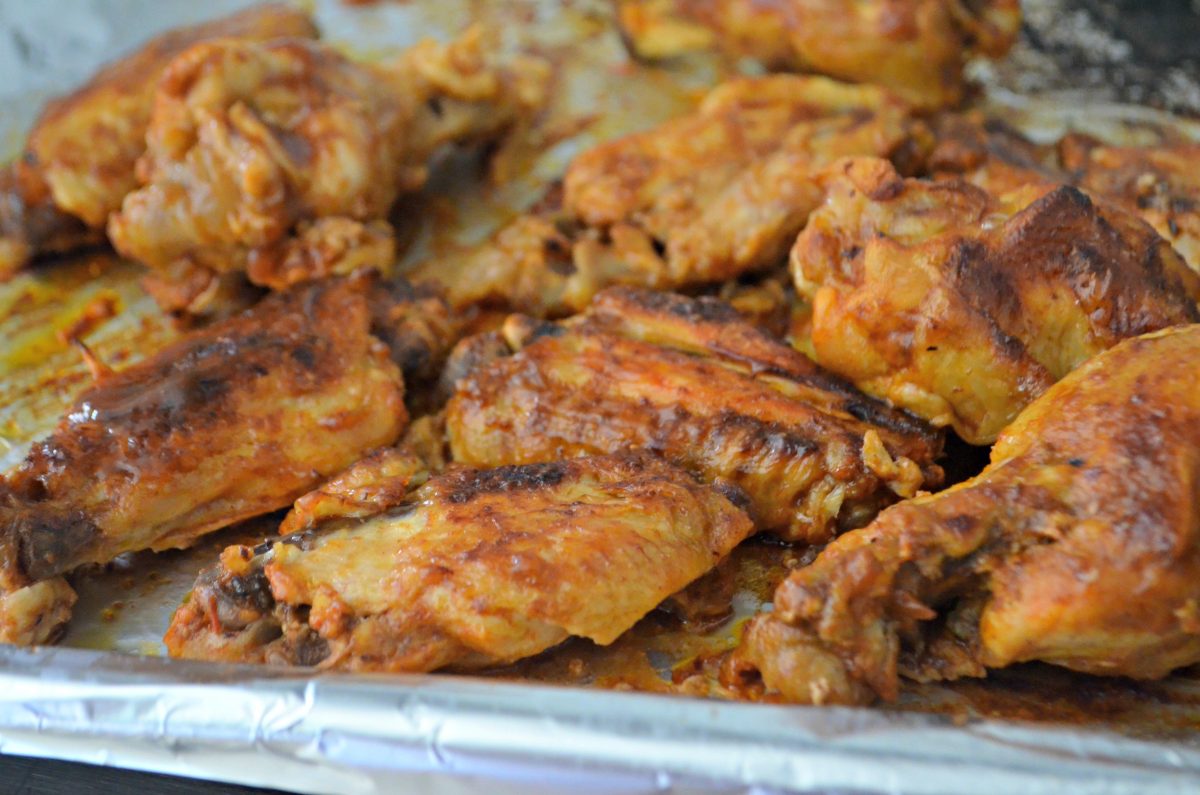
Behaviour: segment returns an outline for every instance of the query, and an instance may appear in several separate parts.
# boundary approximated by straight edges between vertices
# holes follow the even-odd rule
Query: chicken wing
[[[35,256],[59,254],[100,242],[103,237],[102,232],[90,228],[79,219],[60,210],[53,202],[46,187],[34,171],[18,162],[0,169],[0,282],[9,279],[31,261]]]
[[[220,565],[202,573],[188,601],[177,612],[165,639],[172,656],[235,661],[268,662],[353,670],[422,671],[444,668],[470,669],[527,658],[576,635],[607,646],[668,597],[708,571],[753,530],[750,520],[726,497],[647,453],[486,470],[456,469],[433,478],[414,492],[407,504],[362,518],[324,521],[313,531],[256,548],[231,547],[222,552]]]
[[[1125,341],[1078,368],[1029,406],[999,438],[987,469],[974,480],[888,508],[872,525],[836,539],[810,566],[795,572],[776,590],[773,612],[754,618],[731,669],[735,675],[761,681],[789,700],[850,703],[897,696],[898,674],[924,681],[985,675],[987,669],[1035,659],[1094,674],[1155,678],[1200,661],[1200,397],[1195,376],[1200,354],[1200,326],[1190,324]]]
[[[448,46],[425,41],[390,63],[355,63],[327,46],[295,38],[261,42],[233,39],[206,42],[189,49],[172,62],[159,85],[147,135],[147,151],[138,163],[139,189],[129,194],[107,227],[116,250],[149,266],[155,273],[149,288],[165,308],[201,314],[225,279],[241,279],[276,290],[310,279],[371,266],[387,272],[395,259],[394,233],[386,218],[398,195],[419,189],[427,177],[429,158],[445,144],[493,139],[540,101],[545,74],[540,61],[517,60],[511,69],[498,67],[485,55],[481,29],[473,29]]]
[[[976,3],[959,0],[749,0],[618,0],[619,22],[635,53],[650,59],[667,58],[715,46],[737,57],[751,57],[771,67],[821,73],[848,81],[880,84],[920,107],[939,107],[959,103],[964,93],[963,67],[967,59],[976,53],[998,58],[1014,43],[1020,26],[1019,0],[982,0]]]
[[[963,113],[943,113],[934,120],[933,127],[936,141],[922,169],[935,179],[963,179],[993,195],[998,195],[1034,184],[1068,182],[1068,176],[1058,165],[1056,147],[1036,144],[1001,120],[986,116],[977,110]]]
[[[720,281],[782,263],[792,241],[821,196],[812,176],[820,169],[845,154],[889,156],[904,164],[925,143],[924,126],[910,118],[907,107],[875,87],[845,85],[824,79],[783,75],[730,81],[711,91],[694,114],[597,146],[576,157],[567,170],[561,192],[554,191],[538,210],[518,217],[483,246],[460,257],[431,260],[419,268],[416,277],[442,282],[456,306],[489,301],[536,316],[560,316],[584,309],[596,291],[617,283],[664,289]]]
[[[51,640],[69,613],[70,589],[58,577],[84,564],[109,562],[124,552],[185,547],[204,534],[245,518],[283,507],[374,448],[394,442],[406,425],[403,378],[386,345],[372,333],[373,327],[394,320],[375,306],[385,296],[365,276],[313,284],[266,299],[250,311],[192,334],[138,365],[99,377],[49,438],[35,445],[24,462],[0,486],[0,642],[31,643]]]
[[[125,195],[136,188],[135,164],[143,152],[157,84],[168,64],[180,53],[200,41],[223,37],[264,40],[282,37],[316,37],[317,30],[307,15],[287,5],[273,4],[256,7],[212,22],[174,30],[152,39],[139,50],[107,66],[87,84],[71,94],[49,103],[29,135],[23,155],[0,175],[0,277],[12,274],[37,253],[64,251],[85,242],[99,241],[109,214],[118,210]]]
[[[940,451],[940,437],[920,421],[888,409],[820,370],[807,358],[764,334],[720,301],[612,287],[600,295],[585,315],[560,325],[542,324],[515,315],[504,327],[510,346],[520,351],[478,367],[460,380],[445,413],[453,460],[484,466],[550,461],[570,456],[646,448],[710,481],[734,483],[749,495],[751,513],[759,527],[793,540],[823,544],[840,529],[864,525],[885,504],[940,482],[941,471],[933,462]]]
[[[1167,143],[1156,146],[1108,146],[1084,135],[1068,135],[1058,146],[1063,165],[1082,188],[1111,200],[1143,218],[1182,255],[1192,269],[1200,273],[1200,176],[1195,168],[1200,159],[1200,142]]]
[[[812,347],[819,363],[871,393],[941,426],[951,425],[966,442],[987,444],[1029,403],[1077,365],[1120,340],[1179,323],[1199,321],[1200,279],[1145,222],[1116,207],[1095,201],[1073,187],[1039,183],[995,196],[967,183],[902,179],[887,161],[859,157],[838,163],[822,178],[827,197],[796,241],[790,260],[798,292],[813,301]]]

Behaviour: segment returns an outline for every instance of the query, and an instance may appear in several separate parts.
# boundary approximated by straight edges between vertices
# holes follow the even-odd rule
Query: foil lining
[[[1168,793],[1197,791],[1200,772],[1200,722],[1200,681],[1195,676],[1170,679],[1132,717],[1086,728],[920,714],[895,710],[784,707],[448,676],[390,677],[315,676],[289,671],[161,660],[161,633],[197,571],[231,535],[227,533],[187,553],[131,559],[76,583],[82,598],[64,648],[29,650],[0,647],[0,752],[52,757],[312,793],[723,793]],[[409,263],[454,253],[532,202],[580,148],[679,114],[714,80],[720,66],[700,56],[666,70],[631,65],[608,21],[605,0],[451,0],[379,3],[355,9],[334,0],[309,1],[326,37],[360,57],[383,56],[428,35],[446,39],[471,19],[481,20],[512,48],[534,49],[560,65],[557,98],[529,151],[515,155],[509,180],[499,187],[480,183],[478,161],[466,157],[444,163],[425,192],[412,200]],[[86,367],[62,336],[94,300],[110,301],[119,312],[86,334],[89,347],[113,365],[131,362],[176,335],[137,286],[138,269],[104,254],[36,269],[0,287],[0,470],[19,462],[30,442],[46,433],[87,382]],[[1172,77],[1168,96],[1145,87],[1139,46],[1088,46],[1113,3],[1091,0],[1037,0],[1026,4],[1031,28],[1009,65],[975,70],[1006,117],[1037,138],[1050,139],[1071,128],[1126,142],[1152,139],[1164,125],[1200,140],[1200,121],[1166,117],[1161,110],[1113,104],[1136,97],[1194,114],[1187,75]],[[11,155],[45,99],[86,79],[100,62],[164,28],[231,11],[248,0],[210,0],[202,5],[151,0],[66,0],[56,4],[0,0],[1,146]],[[1079,79],[1068,51],[1108,55],[1123,81]],[[933,687],[910,698],[950,702],[965,696]],[[1159,731],[1154,721],[1160,703],[1170,707],[1173,731]],[[1066,103],[1059,89],[1082,84]],[[263,535],[260,527],[230,531]],[[1030,87],[1050,93],[1029,98]]]
[[[0,649],[0,752],[45,755],[313,793],[468,792],[526,795],[572,792],[764,793],[790,791],[829,793],[1120,793],[1157,794],[1193,791],[1200,771],[1200,745],[1186,742],[1156,743],[1096,732],[987,721],[958,725],[949,720],[864,709],[791,707],[741,704],[631,693],[607,693],[457,677],[302,677],[286,671],[177,662],[68,649],[22,650]]]

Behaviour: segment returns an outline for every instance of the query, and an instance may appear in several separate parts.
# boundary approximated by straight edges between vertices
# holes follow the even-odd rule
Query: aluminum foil
[[[1200,771],[1200,748],[1193,743],[1154,743],[1098,733],[985,721],[959,726],[950,721],[874,710],[751,705],[628,693],[607,693],[449,677],[306,677],[275,670],[174,662],[65,649],[31,650],[0,650],[0,751],[41,754],[316,793],[432,792],[549,793],[673,792],[680,793],[758,793],[778,791],[873,793],[1175,793],[1193,791]]]
[[[910,688],[894,710],[783,707],[464,677],[351,677],[162,660],[161,634],[197,572],[224,543],[270,534],[266,524],[229,530],[187,552],[132,557],[75,583],[82,599],[63,647],[36,651],[0,647],[0,752],[39,755],[314,793],[430,792],[549,793],[659,792],[712,793],[796,791],[830,793],[1159,793],[1196,791],[1200,782],[1200,674],[1183,675],[1137,689],[1109,683],[1085,694],[1071,694],[1087,678],[1043,670],[1006,672],[986,682]],[[576,152],[598,140],[652,125],[685,110],[725,66],[701,56],[661,69],[631,64],[608,20],[605,0],[446,0],[347,7],[334,0],[310,3],[327,37],[360,58],[388,54],[428,35],[445,40],[470,20],[481,20],[510,49],[532,49],[559,65],[554,103],[523,151],[514,152],[504,184],[489,185],[471,156],[444,161],[426,191],[407,202],[408,263],[454,254],[533,201]],[[97,253],[34,270],[0,287],[0,470],[19,462],[32,440],[45,434],[88,381],[87,370],[66,335],[97,301],[112,305],[112,317],[80,332],[99,358],[118,366],[135,360],[177,334],[138,287],[139,268]],[[209,0],[204,4],[150,0],[0,0],[0,143],[13,152],[45,99],[82,81],[104,60],[164,28],[228,12],[247,0]],[[1144,70],[1127,69],[1126,89],[1112,83],[1061,99],[1073,76],[1054,72],[1054,47],[1065,48],[1064,0],[1029,2],[1030,22],[1056,28],[1049,51],[1028,34],[1009,67],[976,67],[994,105],[1031,135],[1048,140],[1071,128],[1122,141],[1152,140],[1164,126],[1200,138],[1200,123],[1114,102],[1139,96],[1187,111],[1188,91],[1129,93]],[[989,713],[1061,719],[1074,713],[1050,708],[1046,695],[1056,688],[1073,707],[1096,701],[1085,727],[987,719]],[[1080,0],[1068,16],[1084,51],[1107,4]],[[613,659],[642,653],[636,631],[609,650],[582,650]],[[1089,50],[1129,62],[1134,49],[1111,44]],[[754,612],[762,598],[740,592],[739,611]],[[710,640],[715,645],[732,642],[728,626]]]

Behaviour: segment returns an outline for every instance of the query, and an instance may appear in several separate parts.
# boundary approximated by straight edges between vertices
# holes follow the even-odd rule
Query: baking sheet
[[[60,757],[311,792],[472,791],[485,778],[488,792],[646,791],[741,792],[786,789],[828,792],[1181,792],[1196,788],[1200,767],[1200,676],[1194,673],[1144,685],[1079,676],[1047,667],[1023,666],[982,681],[907,687],[897,708],[881,710],[795,708],[518,683],[512,677],[704,695],[706,688],[677,674],[688,656],[718,653],[735,643],[738,621],[698,634],[655,614],[609,649],[578,640],[524,665],[483,678],[322,676],[161,660],[161,633],[198,571],[227,543],[272,535],[271,517],[222,533],[183,553],[136,555],[76,579],[81,601],[63,648],[35,651],[0,648],[0,751]],[[432,257],[452,257],[537,198],[575,152],[595,142],[683,113],[728,65],[700,56],[660,69],[629,63],[602,0],[451,0],[379,3],[359,9],[323,0],[311,5],[327,37],[361,58],[386,55],[428,34],[446,40],[469,19],[481,20],[511,48],[532,49],[560,65],[555,101],[525,146],[510,158],[511,178],[503,186],[488,185],[476,156],[456,156],[441,164],[429,186],[400,209],[410,264]],[[101,252],[45,265],[0,287],[0,468],[17,464],[30,443],[47,432],[90,378],[68,332],[79,332],[100,359],[120,367],[178,334],[137,286],[140,269]],[[0,1],[0,65],[11,78],[0,87],[0,140],[14,148],[46,96],[86,78],[99,62],[159,29],[244,7],[246,0],[211,0],[204,5],[146,0],[71,0],[52,4]],[[1096,90],[1064,102],[1061,85],[1042,76],[1042,97],[1024,96],[1028,73],[978,68],[1005,117],[1045,141],[1073,128],[1124,141],[1152,140],[1164,126],[1200,138],[1200,123],[1112,102],[1123,94]],[[779,549],[739,551],[738,616],[751,614],[765,598],[753,572]],[[1030,4],[1031,20],[1054,20],[1066,0]],[[1015,62],[1039,54],[1027,39]]]

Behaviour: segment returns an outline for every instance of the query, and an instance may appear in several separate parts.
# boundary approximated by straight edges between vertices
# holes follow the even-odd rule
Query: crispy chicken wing
[[[956,104],[964,94],[963,65],[973,53],[996,57],[1005,54],[1015,40],[1020,24],[1019,0],[851,0],[618,0],[619,22],[635,53],[646,58],[665,58],[715,46],[735,56],[754,58],[770,67],[815,72],[854,82],[875,83],[889,88],[916,105],[930,108]]]
[[[1200,358],[1200,325],[1189,325],[1125,341],[1075,370],[1022,412],[993,447],[990,466],[974,480],[888,508],[872,525],[836,539],[811,565],[792,574],[776,591],[773,612],[754,619],[731,669],[742,676],[757,670],[768,688],[794,701],[857,702],[897,696],[898,673],[920,680],[953,679],[1024,661],[1039,660],[1094,674],[1160,679],[1176,668],[1200,662],[1200,393],[1195,376]]]
[[[70,590],[58,577],[84,564],[107,562],[128,551],[186,547],[199,536],[242,519],[283,507],[376,447],[393,443],[406,425],[403,378],[386,345],[372,333],[373,327],[395,321],[377,306],[385,296],[364,276],[315,283],[266,299],[250,311],[192,334],[138,365],[99,377],[49,438],[35,445],[22,465],[0,485],[0,640],[15,643],[47,642],[69,614]]]
[[[1068,182],[1067,174],[1058,166],[1056,147],[1036,144],[1001,120],[987,116],[979,111],[939,114],[932,123],[936,141],[922,169],[935,179],[963,179],[993,195],[998,195],[1034,184]]]
[[[1112,200],[1145,219],[1162,237],[1170,242],[1194,270],[1200,273],[1200,173],[1196,170],[1200,159],[1200,143],[1188,142],[1138,147],[1107,146],[1084,135],[1068,135],[1058,146],[1063,165],[1083,189]]]
[[[118,210],[125,195],[136,188],[135,164],[143,152],[157,84],[165,68],[177,55],[197,42],[222,37],[264,40],[282,37],[316,37],[317,30],[307,15],[282,3],[257,7],[209,23],[173,30],[151,40],[139,50],[107,66],[88,83],[71,94],[49,103],[28,137],[24,154],[0,176],[0,277],[13,273],[36,253],[61,251],[100,239],[109,214]]]
[[[151,267],[156,275],[150,288],[165,308],[202,313],[225,276],[280,290],[307,279],[349,272],[366,265],[389,271],[395,258],[394,233],[386,218],[398,195],[422,187],[432,155],[445,144],[486,140],[497,136],[540,100],[545,75],[540,61],[518,60],[512,68],[497,67],[485,54],[481,29],[474,29],[447,46],[425,40],[391,63],[359,64],[318,43],[293,38],[264,42],[228,39],[207,42],[189,49],[172,62],[159,85],[147,135],[147,152],[138,163],[139,189],[129,194],[108,223],[108,233],[118,251]]]
[[[995,196],[962,181],[903,180],[885,160],[862,158],[843,160],[823,176],[826,199],[797,240],[790,259],[798,292],[813,301],[812,344],[818,362],[861,387],[940,426],[951,425],[968,443],[988,443],[1033,399],[1080,363],[1122,339],[1180,323],[1199,321],[1200,281],[1174,250],[1140,219],[1116,207],[1095,201],[1073,187],[1038,183]]]
[[[533,655],[576,635],[606,646],[671,595],[713,568],[753,528],[749,519],[724,496],[647,453],[484,470],[456,469],[428,480],[405,505],[350,520],[327,519],[313,531],[256,548],[230,547],[221,556],[221,565],[202,573],[186,604],[176,614],[165,640],[171,655],[207,659],[281,663],[353,670],[424,671],[447,667],[467,669],[509,662]]]
[[[839,529],[863,525],[884,505],[940,481],[941,471],[933,462],[940,451],[940,437],[921,422],[887,408],[823,372],[802,355],[762,333],[722,302],[626,288],[611,288],[600,295],[585,315],[560,325],[536,324],[515,315],[504,329],[515,354],[480,366],[461,379],[447,409],[447,429],[454,460],[474,465],[524,464],[578,455],[647,448],[711,481],[735,483],[749,495],[752,514],[759,526],[790,539],[818,543],[829,540]]]
[[[781,264],[793,239],[821,197],[812,175],[839,157],[852,154],[890,156],[906,162],[922,144],[924,127],[910,118],[906,107],[876,87],[842,85],[825,79],[782,75],[730,81],[711,91],[694,114],[594,147],[575,158],[566,172],[561,194],[551,195],[541,209],[516,218],[485,245],[458,258],[442,258],[425,263],[417,273],[446,285],[451,301],[459,306],[486,300],[538,316],[559,316],[583,309],[596,292],[614,283],[665,289],[718,281]]]

